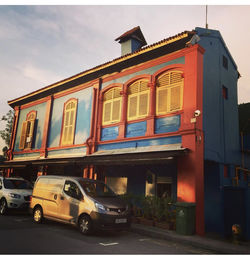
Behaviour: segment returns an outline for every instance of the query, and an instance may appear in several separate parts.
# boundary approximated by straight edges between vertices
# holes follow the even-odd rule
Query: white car
[[[0,215],[4,215],[7,211],[9,209],[20,209],[29,208],[32,192],[32,186],[29,182],[22,178],[6,178],[2,176],[0,176]]]

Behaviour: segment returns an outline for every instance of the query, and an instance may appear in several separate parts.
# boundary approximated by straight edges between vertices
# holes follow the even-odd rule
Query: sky
[[[0,118],[12,108],[8,106],[7,101],[12,100],[83,71],[112,60],[121,56],[120,44],[114,40],[125,32],[139,25],[149,45],[187,30],[192,30],[196,27],[205,27],[206,8],[204,4],[196,5],[162,5],[163,1],[155,1],[153,5],[135,5],[136,1],[128,1],[134,5],[114,5],[110,4],[102,5],[12,5],[0,5],[0,112]],[[244,103],[250,102],[250,71],[248,63],[248,49],[250,45],[250,34],[248,28],[250,28],[250,5],[208,5],[208,28],[219,30],[228,48],[238,67],[241,77],[238,82],[238,103]],[[0,138],[0,155],[4,144]],[[4,129],[5,123],[0,122],[0,130]]]

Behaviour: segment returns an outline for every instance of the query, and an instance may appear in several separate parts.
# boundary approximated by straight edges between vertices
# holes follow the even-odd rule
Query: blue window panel
[[[126,137],[129,138],[127,137],[132,137],[145,136],[145,135],[147,128],[147,122],[145,121],[141,122],[140,122],[129,124],[127,125],[126,130]]]
[[[101,138],[102,141],[113,140],[117,138],[118,136],[119,130],[118,126],[114,127],[111,127],[102,129]]]
[[[175,132],[179,130],[180,124],[180,115],[176,115],[176,116],[162,118],[156,119],[155,124],[155,133],[158,134],[162,133]]]
[[[162,138],[156,139],[142,140],[125,142],[115,143],[98,145],[97,151],[105,150],[111,150],[116,149],[131,148],[142,147],[160,145],[165,145],[182,143],[182,139],[181,136],[176,136],[172,137]]]

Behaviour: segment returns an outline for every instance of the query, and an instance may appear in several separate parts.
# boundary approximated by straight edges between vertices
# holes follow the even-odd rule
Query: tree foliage
[[[9,110],[6,115],[2,116],[1,121],[5,121],[6,122],[5,129],[0,131],[0,137],[4,140],[6,145],[9,147],[10,143],[11,134],[13,121],[14,117],[14,112],[13,110]]]

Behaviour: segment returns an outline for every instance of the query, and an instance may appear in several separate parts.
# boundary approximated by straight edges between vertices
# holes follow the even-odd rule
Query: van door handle
[[[57,198],[57,194],[55,194],[54,197],[55,201]]]

